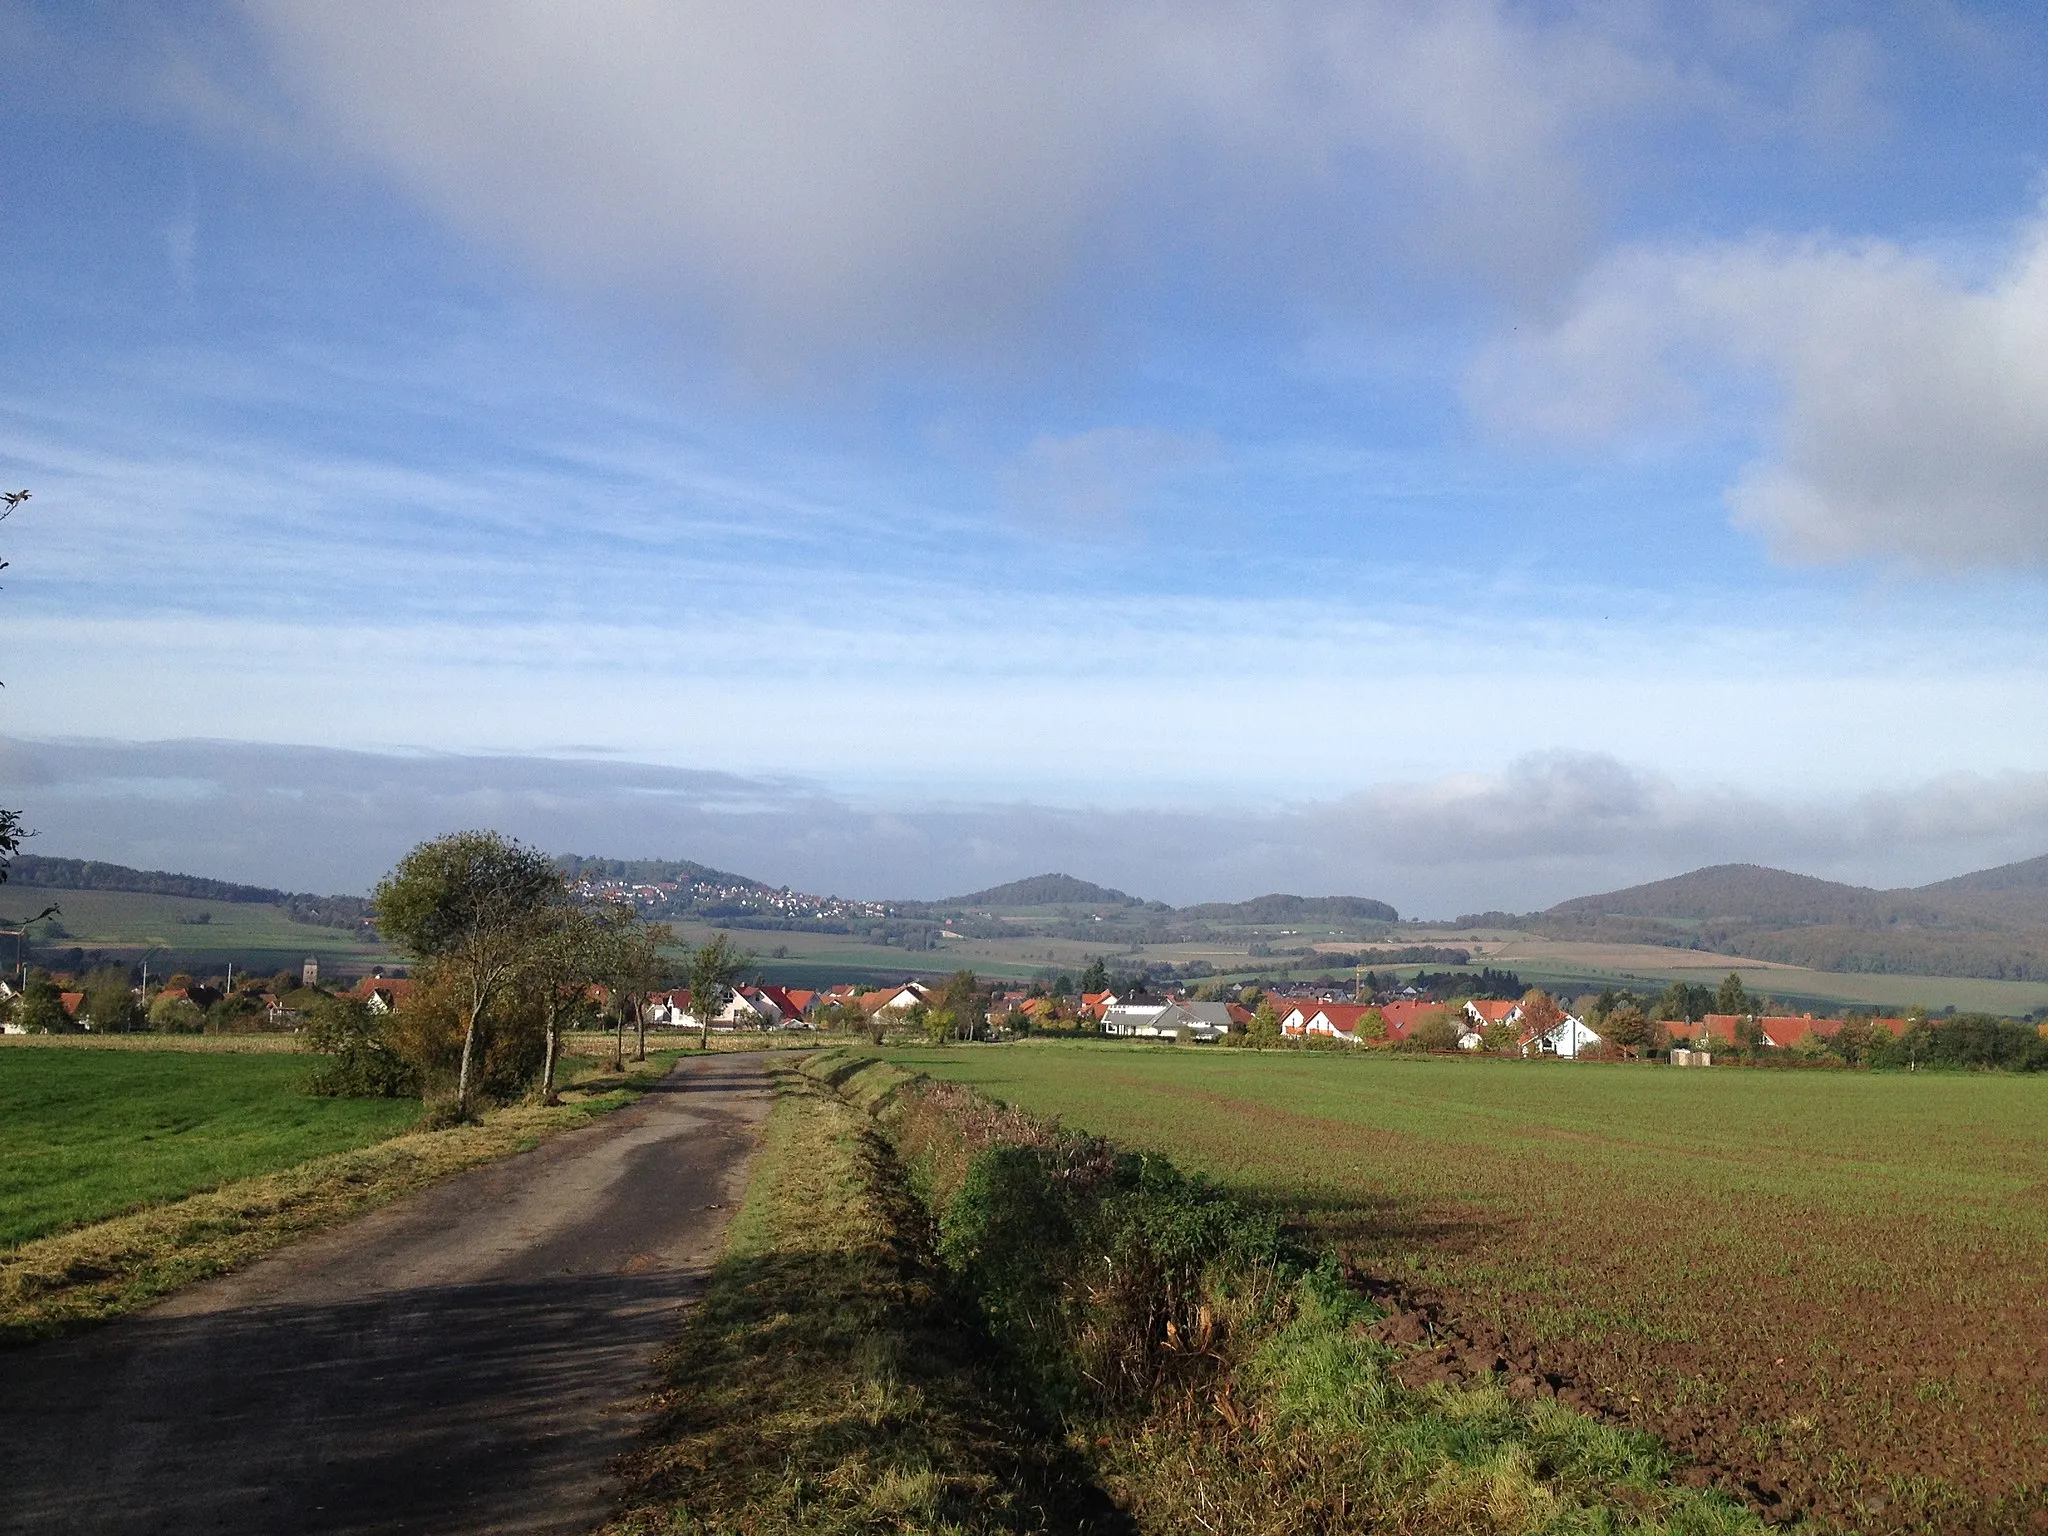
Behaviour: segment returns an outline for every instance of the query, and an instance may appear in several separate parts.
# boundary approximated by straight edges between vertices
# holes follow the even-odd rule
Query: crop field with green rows
[[[2020,1529],[2048,1497],[2048,1081],[2026,1077],[1671,1068],[1038,1042],[889,1052],[894,1060],[1141,1149],[1155,1149],[1273,1203],[1346,1258],[1356,1275],[1452,1331],[1534,1345],[1546,1368],[1693,1457],[1819,1512],[1892,1507],[1906,1526],[1977,1522]]]

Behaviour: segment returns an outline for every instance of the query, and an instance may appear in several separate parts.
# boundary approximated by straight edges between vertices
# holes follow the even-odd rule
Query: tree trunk
[[[545,1045],[541,1087],[541,1101],[543,1105],[550,1105],[556,1102],[555,1080],[558,1045],[558,1027],[559,1003],[551,996],[547,1007]]]
[[[644,1062],[646,1058],[646,1013],[644,999],[636,1007],[635,1016],[637,1035],[636,1061]]]
[[[457,1105],[458,1113],[466,1119],[469,1109],[470,1085],[474,1042],[482,1003],[473,997],[466,1022],[464,1042],[459,1071]]]
[[[612,1071],[622,1071],[624,1066],[623,1044],[625,1028],[625,1010],[631,1000],[622,994],[615,1038],[615,1047]]]

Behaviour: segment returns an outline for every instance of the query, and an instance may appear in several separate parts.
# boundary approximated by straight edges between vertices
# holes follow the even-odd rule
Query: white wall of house
[[[1535,1043],[1541,1054],[1552,1054],[1564,1059],[1574,1059],[1584,1051],[1600,1044],[1601,1037],[1576,1016],[1568,1015]]]

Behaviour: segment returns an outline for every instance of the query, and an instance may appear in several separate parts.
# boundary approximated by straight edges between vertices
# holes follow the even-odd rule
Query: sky
[[[363,889],[418,837],[484,824],[561,851],[689,858],[840,895],[935,897],[1053,868],[1175,903],[1283,890],[1371,895],[1423,916],[1528,907],[1726,859],[1902,885],[2048,849],[2048,16],[2032,4],[1488,3],[685,3],[681,0],[246,0],[240,4],[0,1],[0,481],[35,494],[0,530],[0,792],[40,834],[30,849],[314,889]]]

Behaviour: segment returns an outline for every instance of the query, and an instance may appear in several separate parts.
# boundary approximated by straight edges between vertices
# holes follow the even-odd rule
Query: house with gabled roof
[[[1211,1002],[1185,1002],[1151,999],[1146,1001],[1121,1004],[1108,1008],[1103,1017],[1103,1032],[1108,1035],[1143,1038],[1181,1038],[1210,1041],[1230,1033],[1232,1021],[1228,1004]]]
[[[410,998],[417,984],[409,978],[386,977],[379,973],[363,979],[347,994],[354,1000],[362,1003],[373,1013],[382,1015],[394,1012]]]
[[[1601,1037],[1580,1019],[1566,1012],[1556,1024],[1544,1031],[1526,1030],[1518,1043],[1523,1057],[1553,1056],[1561,1059],[1570,1060],[1601,1044]]]
[[[788,1027],[802,1024],[804,1008],[788,990],[768,983],[744,989],[750,1003],[767,1024]]]
[[[1287,1020],[1300,1020],[1294,1030],[1288,1030],[1286,1019],[1282,1025],[1283,1031],[1308,1037],[1315,1036],[1340,1040],[1354,1044],[1359,1043],[1358,1027],[1369,1009],[1369,1005],[1332,1002],[1299,1003],[1288,1012]]]
[[[1397,1000],[1379,1005],[1379,1010],[1386,1022],[1386,1041],[1393,1043],[1406,1039],[1417,1025],[1433,1012],[1448,1011],[1443,1004],[1424,998]]]
[[[1504,1027],[1513,1028],[1520,1023],[1523,1005],[1517,1000],[1476,999],[1467,1001],[1464,1007],[1463,1029],[1458,1042],[1462,1049],[1479,1050],[1485,1047],[1485,1033],[1490,1029]]]
[[[908,981],[899,987],[878,989],[862,994],[857,1000],[864,1013],[871,1017],[883,1013],[906,1014],[919,1005],[929,1005],[931,993],[923,984],[915,981]]]

